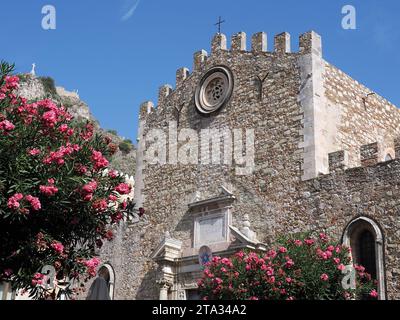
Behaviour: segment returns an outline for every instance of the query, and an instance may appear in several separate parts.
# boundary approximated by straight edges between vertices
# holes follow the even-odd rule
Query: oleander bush
[[[321,233],[317,238],[309,235],[300,235],[292,236],[280,241],[279,246],[264,253],[240,251],[230,258],[214,257],[205,267],[202,278],[198,283],[201,297],[206,300],[345,300],[366,298],[377,299],[376,283],[362,266],[352,264],[350,254],[350,248],[329,241],[326,235]],[[354,266],[355,282],[351,287],[351,278],[345,279],[346,266]]]
[[[0,276],[0,281],[10,281],[14,288],[27,290],[35,299],[56,298],[56,294],[78,294],[81,286],[67,287],[63,292],[48,284],[48,276],[41,273],[45,265],[55,268],[57,279],[76,284],[96,275],[96,271],[99,261],[94,254],[96,246],[101,248],[103,241],[113,239],[111,227],[129,214],[124,211],[126,203],[119,200],[121,195],[129,194],[131,187],[113,170],[106,171],[109,165],[109,159],[116,149],[109,138],[93,132],[93,124],[88,122],[81,126],[73,126],[71,116],[64,107],[48,99],[36,101],[28,101],[23,97],[18,96],[19,77],[12,75],[13,66],[1,61],[0,70]]]

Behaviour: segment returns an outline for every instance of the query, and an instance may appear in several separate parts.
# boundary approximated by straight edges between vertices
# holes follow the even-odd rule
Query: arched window
[[[387,154],[385,157],[385,161],[389,161],[393,160],[393,158],[391,154]]]
[[[109,290],[109,295],[111,300],[114,300],[114,295],[115,277],[115,273],[113,267],[108,263],[106,263],[101,266],[99,270],[101,270],[103,274],[103,276],[107,282]]]
[[[393,148],[388,148],[384,150],[382,155],[383,157],[383,161],[390,161],[395,159],[396,152],[395,151]]]
[[[378,287],[379,299],[386,299],[385,286],[383,248],[383,236],[380,227],[373,220],[366,217],[359,217],[351,222],[347,227],[344,233],[343,239],[343,243],[352,248],[352,258],[354,263],[364,266],[369,274],[370,273],[372,278],[378,281]]]

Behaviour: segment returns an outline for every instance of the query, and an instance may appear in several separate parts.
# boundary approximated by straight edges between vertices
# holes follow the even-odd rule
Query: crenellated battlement
[[[287,53],[291,53],[291,37],[289,33],[285,32],[280,34],[279,34],[274,37],[274,51],[279,54]]]
[[[396,159],[400,159],[400,137],[394,140],[395,149],[389,148],[384,148],[383,144],[376,142],[364,145],[361,145],[359,149],[360,167],[368,167]],[[349,154],[347,150],[342,150],[334,152],[328,154],[329,162],[329,174],[336,172],[342,172],[346,170],[351,168],[349,165]]]
[[[268,47],[267,40],[267,34],[264,32],[259,32],[255,34],[254,33],[251,39],[251,47],[253,52],[255,53],[266,52]]]
[[[179,68],[176,72],[176,87],[178,87],[189,77],[190,73],[189,69],[185,67],[181,67],[183,68]]]
[[[268,52],[267,35],[265,32],[259,32],[252,35],[251,40],[251,50],[247,51],[247,36],[245,32],[239,32],[231,36],[231,47],[228,49],[226,35],[218,32],[213,38],[211,44],[211,55],[222,51],[239,52],[252,52],[256,54],[263,52]],[[293,53],[304,54],[312,53],[321,56],[322,54],[322,44],[320,35],[313,31],[309,31],[299,36],[299,51]],[[291,44],[291,34],[284,32],[274,36],[274,47],[271,53],[284,54],[292,53]]]
[[[228,48],[226,35],[222,33],[218,33],[214,35],[211,41],[211,55],[209,56],[206,50],[201,50],[194,53],[193,60],[193,73],[202,72],[204,69],[208,60],[214,55],[218,55],[223,52],[229,54],[245,54],[252,53],[255,55],[269,54],[268,55],[274,54],[280,56],[287,54],[298,54],[303,55],[313,53],[322,56],[321,41],[321,37],[313,31],[310,31],[299,36],[299,51],[292,53],[291,48],[291,37],[289,33],[284,32],[274,36],[274,46],[273,51],[268,52],[267,34],[264,32],[259,32],[252,35],[251,40],[251,49],[247,51],[247,36],[245,32],[239,32],[232,35],[230,48]],[[158,99],[157,107],[163,105],[174,90],[172,85],[166,84],[159,88]],[[175,88],[181,87],[191,75],[188,67],[181,67],[176,72],[176,79]],[[150,113],[152,109],[143,113],[143,115]]]

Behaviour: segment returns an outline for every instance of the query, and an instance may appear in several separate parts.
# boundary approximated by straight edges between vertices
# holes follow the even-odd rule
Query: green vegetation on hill
[[[122,152],[127,153],[129,153],[133,148],[133,144],[131,140],[130,139],[126,139],[119,143],[119,148]]]
[[[39,77],[38,79],[40,80],[44,88],[45,92],[51,95],[52,96],[58,96],[55,85],[55,82],[53,78],[49,77]]]

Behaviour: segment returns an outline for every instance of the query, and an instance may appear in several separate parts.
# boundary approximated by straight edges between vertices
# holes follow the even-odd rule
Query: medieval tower
[[[167,84],[160,88],[157,106],[150,102],[143,103],[140,111],[135,194],[136,204],[146,210],[145,218],[137,223],[127,223],[118,230],[116,239],[103,250],[102,255],[115,270],[114,297],[118,299],[196,299],[196,281],[201,271],[199,254],[229,255],[240,248],[264,249],[280,235],[306,231],[325,232],[337,241],[351,245],[354,259],[364,264],[378,282],[380,299],[400,299],[400,228],[399,213],[400,189],[400,110],[323,59],[321,36],[312,31],[299,37],[299,50],[292,53],[290,36],[287,32],[275,36],[273,50],[267,49],[267,35],[261,32],[251,36],[251,49],[247,49],[246,33],[240,32],[232,37],[229,48],[225,34],[217,33],[212,41],[210,54],[203,50],[195,53],[192,72],[183,67],[177,71],[175,88]]]

